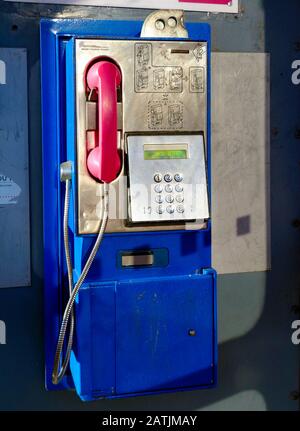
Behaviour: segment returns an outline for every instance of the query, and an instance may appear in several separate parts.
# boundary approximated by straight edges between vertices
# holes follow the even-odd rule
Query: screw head
[[[189,329],[188,334],[188,335],[193,337],[196,336],[196,330],[194,329]]]
[[[160,19],[159,19],[155,22],[155,26],[157,30],[162,30],[160,31],[164,30],[165,26],[165,24],[164,20]]]

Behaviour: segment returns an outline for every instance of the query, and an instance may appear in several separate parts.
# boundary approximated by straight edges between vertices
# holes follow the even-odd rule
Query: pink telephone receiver
[[[115,179],[120,171],[121,163],[117,145],[117,89],[120,85],[121,81],[121,74],[119,68],[112,62],[106,60],[102,60],[89,67],[87,74],[87,84],[90,90],[96,89],[98,97],[98,129],[95,134],[96,138],[96,147],[89,152],[87,159],[87,168],[91,175],[103,182],[109,183]]]

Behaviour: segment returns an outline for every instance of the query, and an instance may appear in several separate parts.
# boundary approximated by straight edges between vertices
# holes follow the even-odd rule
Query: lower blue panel
[[[201,277],[177,277],[173,278],[122,282],[118,285],[116,326],[117,330],[117,364],[116,371],[117,393],[149,392],[210,384],[213,378],[212,360],[213,350],[213,301],[211,277]],[[194,331],[196,335],[188,335]]]
[[[91,285],[84,285],[80,290],[76,304],[76,334],[70,364],[75,387],[78,393],[82,398],[87,400],[101,397],[115,393],[115,350],[116,346],[115,333],[115,289],[116,283],[112,282]]]
[[[173,277],[152,278],[86,285],[79,293],[76,309],[76,344],[71,361],[72,374],[76,389],[82,399],[89,400],[101,397],[116,397],[190,389],[214,386],[216,371],[215,296],[215,279],[214,272]]]

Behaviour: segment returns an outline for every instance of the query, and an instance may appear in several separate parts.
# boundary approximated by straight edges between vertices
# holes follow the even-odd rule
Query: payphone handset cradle
[[[105,60],[100,60],[87,69],[86,80],[89,91],[96,91],[98,102],[98,128],[96,134],[96,147],[89,152],[87,159],[87,163],[88,171],[97,179],[108,184],[115,179],[120,171],[121,163],[117,147],[117,89],[121,83],[121,73],[119,69],[113,62]]]

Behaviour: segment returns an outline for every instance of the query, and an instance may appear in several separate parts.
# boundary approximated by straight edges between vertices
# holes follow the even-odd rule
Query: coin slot
[[[190,50],[186,49],[171,49],[171,54],[189,54],[190,52]]]

